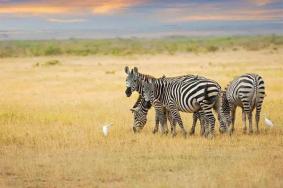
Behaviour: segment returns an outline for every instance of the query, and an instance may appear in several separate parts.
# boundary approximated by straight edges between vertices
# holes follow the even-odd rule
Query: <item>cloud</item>
[[[76,23],[85,22],[88,20],[84,19],[60,19],[54,18],[50,18],[46,20],[49,22],[58,23]]]
[[[83,1],[79,0],[72,0],[74,1],[65,0],[55,1],[57,0],[41,1],[31,1],[19,2],[19,3],[11,1],[12,2],[0,0],[0,14],[33,14],[31,15],[38,14],[77,14],[85,13],[94,14],[107,14],[122,10],[145,2],[145,0],[103,0],[99,1],[87,0]]]
[[[4,6],[0,7],[0,14],[37,14],[61,14],[66,13],[70,10],[67,8],[62,7],[46,6]]]
[[[216,4],[208,4],[204,5],[198,4],[193,4],[188,6],[182,7],[176,7],[164,9],[156,13],[156,18],[160,21],[166,23],[186,22],[201,21],[266,21],[283,20],[283,9],[277,8],[279,9],[265,9],[261,7],[249,7],[247,8],[242,6],[236,7],[231,6],[229,7],[220,4],[214,5]]]
[[[114,11],[121,10],[128,8],[128,7],[136,5],[142,2],[143,1],[129,0],[112,0],[111,3],[107,2],[106,2],[94,7],[93,9],[93,13],[96,14],[101,14],[110,13]]]
[[[259,6],[261,6],[272,3],[273,2],[275,1],[273,0],[249,0]]]

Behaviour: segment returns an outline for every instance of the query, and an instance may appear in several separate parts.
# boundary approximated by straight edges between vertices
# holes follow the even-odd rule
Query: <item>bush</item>
[[[87,40],[79,39],[59,40],[61,41],[53,40],[31,41],[0,41],[0,58],[7,57],[45,56],[66,55],[86,56],[87,55],[104,55],[123,56],[149,54],[151,55],[163,53],[170,54],[191,52],[195,53],[208,52],[215,52],[221,49],[226,50],[242,49],[251,50],[260,50],[266,48],[275,48],[280,49],[283,44],[283,36],[271,35],[269,36],[246,36],[224,37],[183,37],[181,36],[167,37],[155,39],[137,38],[125,39],[118,38],[114,39],[105,39]]]
[[[48,56],[51,55],[58,55],[62,54],[62,52],[60,48],[56,46],[50,46],[45,50],[44,54]]]

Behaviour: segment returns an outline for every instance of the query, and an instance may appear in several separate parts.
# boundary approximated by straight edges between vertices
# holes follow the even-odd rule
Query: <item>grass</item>
[[[256,51],[250,51],[239,49],[235,51],[216,51],[212,53],[180,53],[176,55],[159,54],[154,56],[148,55],[119,57],[107,56],[69,56],[5,58],[0,58],[0,187],[240,187],[283,187],[283,121],[281,109],[283,102],[282,94],[283,70],[283,54],[281,49],[274,53],[268,49]],[[156,76],[172,76],[190,73],[202,75],[218,81],[223,87],[235,76],[248,72],[254,72],[262,75],[266,83],[266,90],[267,96],[264,102],[263,112],[276,124],[272,130],[264,127],[262,115],[259,135],[244,135],[241,131],[241,120],[240,111],[238,109],[235,134],[231,137],[217,134],[215,139],[209,140],[200,137],[197,130],[197,135],[184,139],[179,129],[177,137],[173,139],[169,136],[154,135],[151,133],[154,123],[154,110],[150,110],[147,124],[141,134],[134,135],[132,131],[133,116],[129,110],[137,98],[137,94],[127,99],[125,95],[125,76],[124,65],[137,66],[141,72],[147,73]],[[54,59],[61,62],[60,66],[52,66],[52,68],[34,68],[34,64],[38,62],[48,62]],[[107,138],[102,135],[101,127],[105,122],[114,124]],[[181,114],[188,131],[192,121],[192,114]]]
[[[55,40],[33,41],[0,41],[0,57],[20,57],[43,56],[70,55],[81,56],[98,55],[126,56],[148,54],[152,55],[161,53],[173,55],[177,53],[212,53],[219,51],[243,49],[251,51],[256,51],[264,49],[268,49],[275,51],[283,47],[283,36],[271,35],[267,35],[265,36],[245,36],[223,37],[186,37],[178,36],[166,37],[158,39],[133,38],[129,39],[116,38],[112,39],[102,39],[94,40],[78,39],[60,40],[62,41]]]

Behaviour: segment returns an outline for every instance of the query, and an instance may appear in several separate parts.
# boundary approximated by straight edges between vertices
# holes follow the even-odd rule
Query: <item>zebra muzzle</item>
[[[149,109],[151,106],[151,105],[150,101],[146,101],[145,106],[145,107]]]
[[[132,92],[130,87],[127,87],[126,91],[125,92],[126,96],[129,97],[131,96]]]

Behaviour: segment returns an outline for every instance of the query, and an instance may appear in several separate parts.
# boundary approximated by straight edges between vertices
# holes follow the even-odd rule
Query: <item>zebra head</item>
[[[137,91],[138,85],[138,71],[137,67],[134,67],[134,69],[129,70],[129,68],[127,65],[125,68],[125,73],[127,74],[126,83],[126,90],[125,92],[127,97],[130,97],[132,93],[132,92]]]
[[[137,133],[141,131],[144,127],[147,121],[147,113],[143,111],[142,111],[140,107],[134,107],[136,108],[132,108],[131,110],[134,116],[134,120],[133,129],[134,133]]]
[[[143,90],[143,95],[145,99],[146,103],[147,101],[147,106],[151,104],[153,104],[154,100],[154,84],[152,80],[150,79],[145,81],[144,80],[142,88]]]

